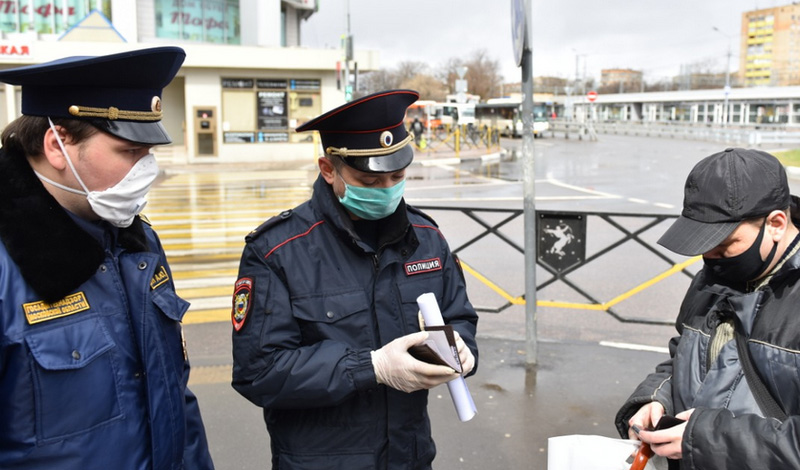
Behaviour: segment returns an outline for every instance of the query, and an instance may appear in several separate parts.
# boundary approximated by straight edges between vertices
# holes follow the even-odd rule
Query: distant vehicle
[[[450,126],[455,125],[475,125],[475,115],[476,103],[459,103],[449,102],[447,103],[436,103],[436,107],[441,110],[441,124]]]
[[[410,105],[407,109],[405,122],[407,129],[414,119],[418,118],[426,129],[435,129],[441,126],[441,110],[436,108],[437,103],[432,100],[418,100]]]
[[[475,120],[478,125],[496,128],[501,135],[508,137],[521,137],[523,132],[523,125],[521,112],[522,104],[520,99],[504,98],[493,98],[484,103],[477,104],[475,110]],[[549,130],[548,111],[545,103],[534,103],[533,110],[533,131],[534,137],[542,137],[545,131]]]

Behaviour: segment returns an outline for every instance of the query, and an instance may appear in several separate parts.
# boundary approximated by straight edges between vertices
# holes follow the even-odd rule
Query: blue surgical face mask
[[[371,220],[378,220],[386,217],[394,213],[403,197],[405,185],[405,178],[401,181],[393,186],[387,188],[379,187],[364,187],[349,185],[337,171],[345,186],[345,190],[344,197],[337,197],[342,205],[352,214],[362,219]]]

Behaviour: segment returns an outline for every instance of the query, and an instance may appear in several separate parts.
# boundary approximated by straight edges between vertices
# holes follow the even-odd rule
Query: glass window
[[[74,26],[86,17],[92,10],[96,2],[88,2],[84,0],[19,0],[18,2],[10,1],[0,2],[0,30],[7,33],[31,31],[31,25],[37,33],[46,34],[60,34]],[[100,11],[107,18],[111,18],[111,0],[101,0]]]
[[[156,36],[160,38],[178,39],[201,42],[231,44],[240,44],[239,4],[237,0],[155,0]]]
[[[322,82],[318,79],[293,79],[266,77],[262,78],[242,77],[222,78],[222,106],[223,138],[226,143],[238,142],[245,143],[268,142],[302,142],[310,140],[310,134],[296,134],[292,130],[321,113],[320,87]]]
[[[254,113],[241,112],[243,110],[256,108],[256,97],[252,92],[232,91],[223,91],[222,96],[222,114],[227,125],[230,129],[237,130],[252,130],[256,128],[256,121]]]

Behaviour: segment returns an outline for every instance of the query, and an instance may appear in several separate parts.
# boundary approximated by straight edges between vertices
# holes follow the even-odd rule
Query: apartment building
[[[742,13],[741,31],[739,81],[746,86],[783,86],[800,85],[800,5],[791,4],[787,5],[750,11]]]

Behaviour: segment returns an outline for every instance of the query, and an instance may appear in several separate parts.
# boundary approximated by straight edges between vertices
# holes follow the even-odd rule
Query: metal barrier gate
[[[536,218],[538,270],[547,273],[549,278],[540,281],[537,273],[537,306],[556,307],[605,311],[620,322],[659,325],[673,325],[675,320],[663,320],[625,315],[616,311],[615,306],[621,302],[643,292],[649,288],[675,274],[682,273],[690,278],[695,275],[688,268],[702,258],[696,257],[676,263],[652,242],[644,238],[645,233],[664,222],[678,217],[674,215],[561,211],[536,211]],[[525,305],[524,292],[517,296],[510,294],[487,276],[483,275],[471,265],[469,258],[463,254],[470,248],[492,236],[520,254],[524,254],[524,247],[511,235],[500,230],[515,224],[524,231],[523,209],[473,208],[419,205],[415,207],[427,212],[446,211],[451,219],[454,212],[467,217],[479,227],[478,233],[464,236],[451,247],[452,252],[459,255],[464,272],[472,275],[503,298],[505,303],[497,307],[483,307],[475,306],[477,311],[498,313],[514,305]],[[580,270],[617,250],[624,249],[629,253],[635,250],[624,246],[631,242],[670,266],[665,270],[650,274],[645,280],[605,301],[599,299],[577,280],[573,279]],[[586,247],[586,224],[593,219],[603,222],[609,229],[618,231],[619,238],[603,242],[589,255],[582,254],[579,245],[582,237],[584,252]],[[541,300],[538,292],[558,282],[562,283],[585,299],[588,303]],[[549,250],[543,250],[543,242],[547,240],[548,233],[561,242],[552,244]],[[636,227],[630,229],[623,224],[627,220],[634,220]],[[560,263],[547,258],[554,254]],[[570,244],[574,245],[569,252],[563,250]],[[487,216],[495,217],[495,221],[488,221]]]

